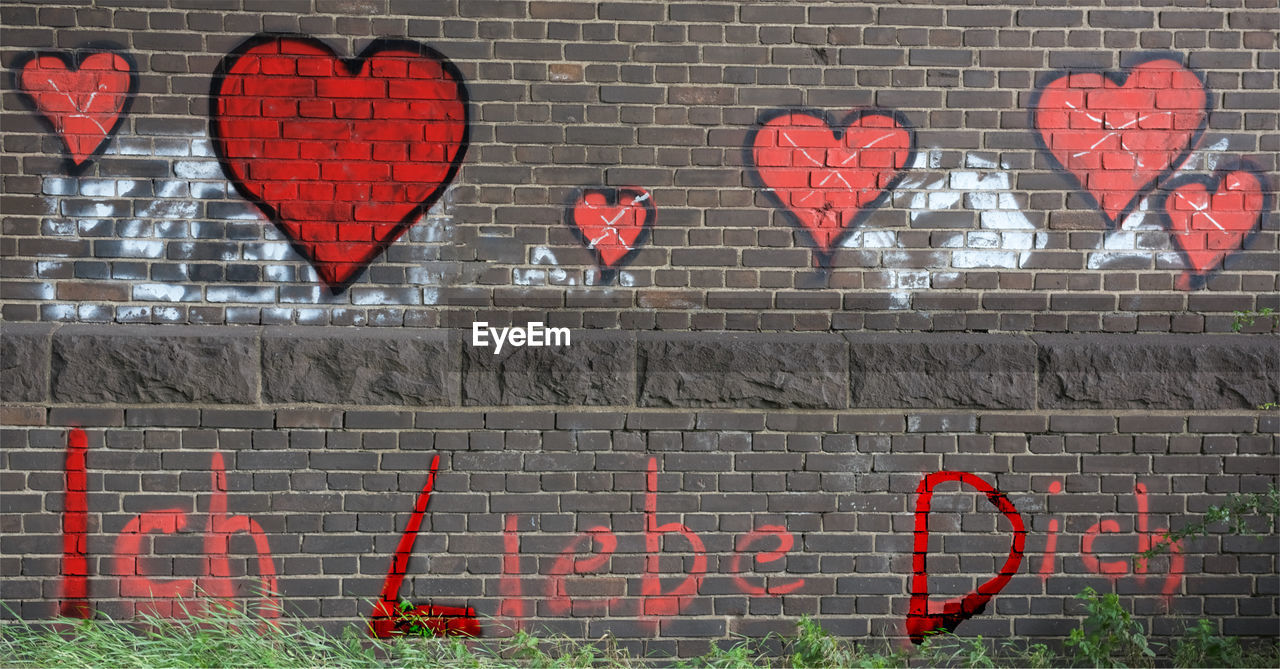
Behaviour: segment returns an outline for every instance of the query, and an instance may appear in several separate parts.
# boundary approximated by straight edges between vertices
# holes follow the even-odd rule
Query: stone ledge
[[[66,325],[53,333],[49,364],[53,402],[75,403],[181,403],[252,404],[258,401],[260,380],[257,329],[222,326],[116,326]]]
[[[274,327],[262,330],[262,402],[267,403],[293,403],[426,406],[458,404],[457,346],[448,331],[419,329],[385,330],[358,328]]]
[[[1039,349],[1039,407],[1045,409],[1142,408],[1151,409],[1249,409],[1280,399],[1280,339],[1265,335],[1045,335],[1033,337]]]
[[[375,406],[615,406],[619,407],[829,409],[859,408],[1024,410],[1031,409],[1249,409],[1280,398],[1280,339],[1266,335],[1044,335],[917,333],[756,333],[575,330],[573,348],[514,348],[499,354],[469,346],[466,329],[120,325],[5,324],[0,344],[0,381],[6,403],[271,405],[288,404]]]
[[[637,405],[644,407],[699,407],[833,409],[846,408],[849,403],[849,346],[842,336],[833,334],[711,333],[643,333],[638,334],[637,376],[639,384]]]
[[[634,333],[623,331],[579,331],[573,333],[572,345],[568,347],[512,348],[495,355],[490,348],[477,348],[465,343],[461,346],[461,388],[463,404],[472,406],[571,405],[590,406],[633,405],[636,397],[636,342]]]
[[[4,323],[0,328],[0,402],[43,402],[49,399],[49,369],[50,341],[53,328],[51,324],[39,323]]]
[[[852,396],[852,406],[858,408],[953,408],[1032,409],[1035,405],[1037,383],[1036,346],[1029,338],[1020,335],[897,333],[891,334],[849,335]]]

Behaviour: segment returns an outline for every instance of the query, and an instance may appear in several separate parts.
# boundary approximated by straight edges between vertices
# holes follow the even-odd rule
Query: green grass
[[[409,666],[418,667],[551,669],[557,667],[601,667],[619,669],[642,666],[605,639],[593,643],[557,638],[536,638],[522,631],[500,640],[466,640],[456,637],[403,637],[387,640],[372,639],[360,629],[349,626],[339,638],[289,619],[279,621],[225,606],[210,606],[196,617],[175,620],[145,614],[130,622],[101,619],[80,620],[70,619],[42,623],[12,622],[0,626],[0,666],[19,668],[55,667],[186,668],[241,667],[290,668],[337,667],[354,669]]]
[[[571,667],[626,669],[673,665],[672,658],[637,659],[617,648],[610,638],[591,641],[536,637],[522,631],[500,639],[464,640],[459,638],[405,637],[388,640],[371,639],[358,628],[349,628],[338,638],[288,619],[278,622],[230,608],[210,607],[196,618],[175,620],[144,615],[128,623],[102,619],[34,623],[16,622],[0,625],[0,667],[173,667],[358,668],[415,667],[557,669]],[[706,655],[674,662],[675,666],[690,669],[762,669],[774,667],[964,667],[988,669],[999,667],[1142,666],[1152,658],[1130,643],[1140,632],[1108,597],[1086,594],[1091,613],[1080,628],[1090,641],[1088,648],[1067,643],[1068,656],[1059,656],[1044,645],[1007,640],[998,645],[979,637],[936,634],[917,647],[903,648],[886,641],[875,647],[836,637],[807,617],[798,621],[796,635],[779,639],[741,639],[729,646],[717,645]],[[1280,649],[1273,642],[1244,647],[1236,638],[1219,636],[1215,625],[1203,620],[1189,627],[1185,638],[1166,650],[1174,666],[1280,667]],[[781,641],[782,656],[771,656],[762,650],[767,641]],[[1125,643],[1111,643],[1118,634]]]

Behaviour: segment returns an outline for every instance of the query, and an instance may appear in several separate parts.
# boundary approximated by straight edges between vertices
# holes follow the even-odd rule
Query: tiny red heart
[[[1248,234],[1259,227],[1267,209],[1267,193],[1259,175],[1247,170],[1219,172],[1213,176],[1186,176],[1170,182],[1164,187],[1168,192],[1164,206],[1173,240],[1186,257],[1192,273],[1203,275],[1219,267],[1227,256],[1241,249]],[[1180,282],[1183,288],[1189,287],[1189,276]]]
[[[76,67],[72,56],[61,54],[38,54],[22,65],[19,78],[20,89],[33,103],[36,109],[46,118],[63,141],[74,165],[81,166],[103,149],[120,124],[136,87],[133,69],[128,60],[119,54],[104,52],[95,52],[84,56]]]
[[[856,111],[835,124],[813,113],[798,111],[782,113],[766,120],[748,138],[748,159],[765,194],[814,240],[820,258],[828,258],[844,237],[883,200],[901,178],[913,155],[913,135],[909,126],[895,114],[879,111]]]
[[[1135,208],[1142,197],[1183,160],[1206,123],[1208,95],[1199,76],[1171,59],[1156,59],[1133,67],[1124,78],[1096,73],[1064,74],[1046,83],[1032,102],[1033,123],[1045,148],[1058,166],[1070,173],[1094,201],[1110,224],[1117,225]]]
[[[646,190],[639,188],[623,188],[619,189],[589,189],[582,192],[570,210],[570,223],[576,228],[587,247],[596,251],[600,265],[604,270],[615,269],[635,253],[644,240],[643,236],[655,218],[655,209],[652,198]]]
[[[215,149],[227,174],[242,194],[257,204],[315,266],[322,279],[337,291],[419,219],[453,179],[461,163],[467,140],[467,97],[461,74],[442,54],[412,42],[377,40],[355,59],[341,60],[324,44],[312,38],[259,35],[235,50],[220,65],[213,84],[213,132]]]

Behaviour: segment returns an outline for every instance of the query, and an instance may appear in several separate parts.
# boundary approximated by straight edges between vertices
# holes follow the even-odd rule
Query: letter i
[[[1051,518],[1049,522],[1049,535],[1047,539],[1044,553],[1039,571],[1043,580],[1046,580],[1055,570],[1055,558],[1057,539],[1057,535],[1059,528],[1059,523],[1057,518]],[[1051,483],[1049,490],[1050,494],[1056,494],[1060,493],[1062,489],[1062,485],[1060,481],[1055,481]]]

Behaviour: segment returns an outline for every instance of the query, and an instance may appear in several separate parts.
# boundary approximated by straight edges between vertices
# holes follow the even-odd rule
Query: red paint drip
[[[468,636],[480,636],[481,632],[474,608],[464,607],[421,605],[402,611],[398,605],[398,596],[419,531],[429,503],[439,465],[439,455],[433,458],[427,480],[416,501],[413,512],[402,535],[383,585],[380,598],[370,616],[369,626],[371,635],[382,638],[405,634],[410,624],[416,623],[439,635]]]
[[[1001,492],[975,475],[967,472],[943,471],[927,475],[918,485],[915,518],[912,593],[906,625],[912,643],[921,643],[927,633],[939,630],[951,631],[963,621],[984,611],[986,605],[1009,581],[1021,564],[1026,535],[1023,519],[1011,501]],[[1014,536],[1007,559],[997,575],[963,597],[946,600],[939,605],[931,605],[928,588],[927,558],[929,539],[928,518],[934,486],[948,481],[958,481],[986,495],[989,502],[1009,519],[1013,528]]]
[[[62,564],[63,588],[59,610],[60,616],[86,619],[91,617],[92,613],[88,600],[87,517],[88,508],[87,495],[87,436],[83,429],[76,428],[69,431],[65,465],[65,505],[63,519],[63,546],[64,552]]]

